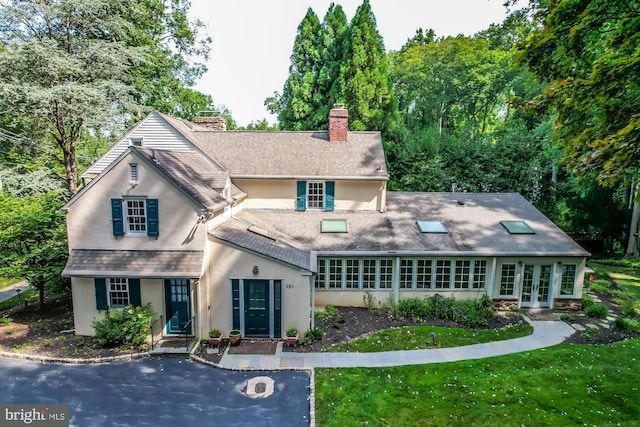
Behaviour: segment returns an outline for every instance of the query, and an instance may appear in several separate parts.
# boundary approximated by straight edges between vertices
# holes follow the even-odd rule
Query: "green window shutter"
[[[107,305],[107,297],[106,280],[103,278],[95,278],[94,284],[95,288],[96,306],[97,310],[107,310],[108,306]]]
[[[326,183],[325,181],[325,211],[334,211],[335,182],[331,181],[327,181]]]
[[[147,199],[146,202],[147,228],[147,235],[157,237],[159,236],[159,220],[158,203],[158,199]]]
[[[111,208],[112,218],[113,236],[124,236],[123,205],[122,207],[123,202],[122,199],[111,199]]]
[[[306,181],[298,181],[297,184],[297,189],[296,210],[299,211],[305,211],[306,209],[306,194],[307,188]]]
[[[274,337],[278,338],[282,337],[282,327],[281,304],[281,288],[282,280],[274,280]]]
[[[129,293],[129,301],[131,305],[137,306],[141,306],[141,298],[140,283],[140,279],[128,279]]]
[[[239,279],[232,279],[232,329],[236,330],[240,330],[240,294]]]

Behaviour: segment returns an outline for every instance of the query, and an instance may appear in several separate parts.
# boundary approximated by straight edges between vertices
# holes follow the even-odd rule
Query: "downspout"
[[[315,309],[315,286],[314,282],[315,274],[312,273],[309,277],[309,284],[311,288],[311,293],[310,314],[310,327],[312,330],[315,326],[315,315],[314,317]]]

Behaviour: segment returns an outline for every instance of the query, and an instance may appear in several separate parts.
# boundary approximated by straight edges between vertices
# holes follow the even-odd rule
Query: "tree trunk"
[[[44,284],[40,284],[42,285],[36,285],[37,290],[38,288],[39,296],[39,310],[43,310],[43,309],[45,305],[45,289]]]
[[[629,236],[627,248],[625,255],[627,257],[632,257],[636,258],[640,255],[638,247],[638,224],[640,217],[640,199],[637,198],[638,188],[636,186],[635,193],[631,195],[631,200],[633,200],[633,205],[632,216],[629,229]]]

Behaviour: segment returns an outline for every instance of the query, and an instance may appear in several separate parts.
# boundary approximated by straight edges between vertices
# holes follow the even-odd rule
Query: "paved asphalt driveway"
[[[178,358],[146,358],[134,361],[95,365],[73,365],[47,364],[0,358],[0,404],[70,404],[70,417],[72,426],[252,426],[305,426],[309,425],[308,374],[301,372],[230,372]],[[274,393],[269,397],[254,399],[242,393],[244,382],[258,376],[267,376],[275,380]]]

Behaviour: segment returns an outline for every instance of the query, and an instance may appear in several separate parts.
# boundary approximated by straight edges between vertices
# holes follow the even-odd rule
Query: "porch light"
[[[252,271],[254,275],[260,274],[259,273],[259,267],[256,265],[254,265]]]
[[[432,343],[435,347],[436,343],[436,334],[433,332],[432,331],[429,335],[430,339],[431,337]]]

